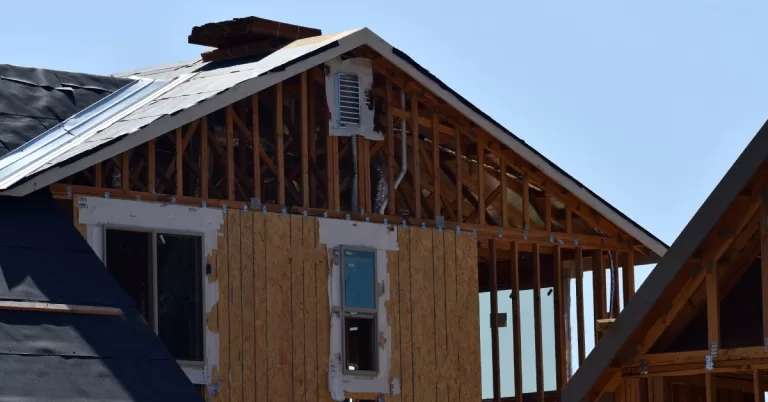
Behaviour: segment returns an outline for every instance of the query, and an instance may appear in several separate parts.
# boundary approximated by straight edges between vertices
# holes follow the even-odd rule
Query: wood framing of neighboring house
[[[761,129],[704,203],[572,379],[564,390],[564,401],[670,401],[716,400],[727,401],[763,400],[765,374],[768,367],[768,264],[765,257],[768,247],[768,130],[767,123]]]
[[[71,208],[73,222],[102,259],[106,226],[202,233],[206,260],[206,365],[185,369],[211,400],[375,400],[464,401],[481,399],[479,292],[490,292],[494,399],[501,400],[500,382],[515,381],[515,400],[558,398],[569,377],[570,348],[578,349],[579,361],[584,360],[586,330],[602,335],[602,324],[584,321],[585,302],[594,305],[594,318],[602,321],[618,314],[619,291],[606,295],[606,284],[623,275],[625,304],[633,296],[633,266],[659,261],[666,246],[441,82],[409,57],[366,29],[296,39],[268,35],[255,41],[221,44],[198,61],[125,74],[141,84],[160,88],[115,115],[77,142],[36,157],[29,148],[29,161],[8,174],[0,168],[2,195],[21,196],[46,187]],[[342,365],[339,291],[339,248],[348,245],[376,250],[377,273],[378,363],[387,370],[368,376],[350,375]],[[522,290],[534,290],[536,367],[522,367],[520,304],[514,303],[514,378],[500,378],[497,292],[507,289],[517,301]],[[369,68],[371,80],[358,113],[371,116],[370,130],[355,136],[334,134],[338,110],[334,109],[331,68],[347,60],[362,60]],[[541,288],[554,287],[557,390],[544,393]],[[577,328],[570,346],[569,280],[576,281]],[[593,271],[594,300],[584,300],[583,272]],[[522,376],[536,376],[536,395],[523,395]],[[207,37],[228,36],[214,23]]]

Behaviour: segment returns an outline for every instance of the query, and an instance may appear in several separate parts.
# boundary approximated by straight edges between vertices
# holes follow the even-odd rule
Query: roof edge
[[[564,402],[579,402],[585,397],[595,383],[612,363],[616,356],[629,340],[637,328],[682,269],[686,263],[730,206],[732,202],[762,164],[768,157],[768,121],[766,121],[748,145],[695,214],[672,245],[668,252],[651,273],[618,317],[616,321],[606,333],[571,379],[563,390]]]
[[[338,46],[328,48],[279,70],[279,66],[266,74],[241,83],[174,116],[165,116],[132,134],[118,140],[114,144],[67,165],[51,168],[0,193],[6,195],[21,196],[85,168],[96,162],[113,156],[192,121],[238,100],[250,95],[312,67],[360,46],[367,45],[415,79],[446,102],[520,155],[582,201],[588,204],[607,219],[646,246],[659,257],[663,257],[669,246],[615,208],[482,111],[449,87],[403,52],[394,47],[367,28],[344,31],[350,34],[337,39]]]

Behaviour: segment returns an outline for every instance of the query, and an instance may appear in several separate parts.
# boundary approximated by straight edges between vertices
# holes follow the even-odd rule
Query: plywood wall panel
[[[415,227],[411,232],[411,297],[414,308],[411,313],[413,317],[413,342],[414,388],[415,400],[427,402],[435,401],[436,395],[435,318],[434,295],[434,268],[432,251],[432,230],[423,230]]]
[[[413,302],[411,296],[411,230],[408,228],[398,227],[398,241],[399,249],[398,262],[400,293],[400,345],[401,373],[401,389],[403,401],[414,401],[414,366],[413,343],[412,329],[413,325],[412,308]]]
[[[318,393],[317,383],[318,379],[317,364],[317,344],[318,340],[317,325],[318,302],[316,268],[321,259],[317,257],[316,251],[318,247],[315,232],[315,217],[309,217],[303,222],[302,235],[302,249],[304,253],[303,265],[304,317],[304,332],[303,336],[305,359],[305,386],[306,402],[316,402]],[[293,249],[297,251],[297,247],[292,244]]]
[[[387,251],[387,271],[389,275],[390,290],[389,288],[390,298],[386,305],[387,315],[387,321],[391,329],[390,346],[391,355],[390,360],[388,379],[391,385],[394,379],[401,383],[400,331],[400,318],[399,314],[400,308],[400,291],[399,270],[398,268],[399,260],[397,251]],[[401,395],[397,393],[388,396],[388,402],[401,402]]]
[[[223,228],[217,242],[217,249],[214,253],[216,258],[216,263],[215,270],[219,286],[219,296],[217,304],[217,309],[219,337],[219,357],[218,372],[212,379],[213,384],[218,384],[219,388],[215,395],[215,401],[230,402],[229,394],[230,390],[229,377],[229,284],[228,261],[228,229],[229,225],[228,222]]]
[[[290,246],[290,220],[277,214],[267,214],[267,221],[268,232],[267,241],[267,302],[268,380],[268,401],[273,402],[284,402],[292,400],[293,389],[292,366],[291,308],[292,304],[291,291]]]
[[[434,230],[432,232],[433,289],[433,295],[435,330],[435,334],[436,392],[436,401],[448,401],[448,391],[449,377],[448,373],[449,361],[448,356],[446,306],[446,286],[445,263],[445,252],[443,232]]]
[[[481,400],[480,383],[480,356],[479,333],[479,310],[477,248],[475,237],[465,232],[456,236],[456,263],[458,272],[457,277],[457,285],[459,296],[460,316],[459,329],[462,338],[460,342],[461,386],[461,401]]]
[[[290,248],[291,296],[291,309],[290,318],[292,325],[290,333],[284,335],[291,338],[293,383],[293,401],[298,402],[303,402],[305,398],[305,378],[304,317],[304,291],[303,284],[304,280],[303,261],[304,254],[302,250],[303,244],[303,217],[299,215],[290,215]]]
[[[256,284],[254,274],[254,232],[253,223],[255,214],[242,212],[240,220],[240,242],[241,276],[242,314],[242,335],[243,397],[243,401],[256,401],[256,391],[255,368],[256,364],[255,355],[255,305],[254,301]]]
[[[267,238],[266,216],[261,213],[253,213],[253,236],[254,250],[253,255],[254,269],[254,326],[255,384],[255,402],[267,402],[268,350],[269,340],[267,330],[267,268],[266,264],[267,248],[266,236]]]
[[[457,292],[456,239],[456,234],[452,231],[447,231],[443,233],[444,247],[445,290],[446,332],[446,357],[448,365],[449,386],[448,391],[448,400],[451,402],[457,402],[461,401],[459,390],[460,377],[459,370],[459,355],[460,351],[459,344],[462,335],[458,331],[458,324],[459,316],[458,311],[459,307],[457,303]]]
[[[229,342],[229,350],[230,354],[229,361],[230,371],[229,380],[231,400],[238,401],[242,400],[243,394],[243,361],[242,356],[243,346],[242,325],[243,321],[242,310],[242,284],[241,263],[240,224],[242,211],[237,210],[231,210],[226,213],[228,240],[228,255],[227,255],[229,275],[229,321],[230,325]]]
[[[332,402],[329,386],[330,333],[330,325],[331,319],[328,280],[332,263],[329,251],[322,244],[318,246],[322,260],[316,264],[316,292],[318,296],[317,309],[317,361],[318,383],[317,392],[318,402]],[[315,221],[315,238],[319,240],[319,221]]]

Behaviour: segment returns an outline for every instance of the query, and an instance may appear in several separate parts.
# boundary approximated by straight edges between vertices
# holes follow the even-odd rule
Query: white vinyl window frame
[[[106,227],[124,230],[153,231],[170,234],[197,235],[202,237],[202,248],[203,302],[204,362],[190,362],[178,361],[182,369],[193,384],[206,385],[211,383],[212,368],[219,363],[219,336],[211,330],[207,324],[207,316],[216,306],[219,298],[217,281],[209,281],[206,271],[206,258],[216,247],[220,228],[224,221],[223,210],[210,208],[200,208],[178,205],[166,205],[157,203],[86,196],[75,196],[78,210],[78,223],[87,226],[86,239],[96,255],[105,263]]]
[[[348,375],[376,377],[379,373],[379,364],[378,349],[375,336],[378,332],[378,316],[379,312],[378,297],[376,293],[377,273],[376,274],[377,266],[376,259],[378,250],[367,247],[353,246],[341,246],[337,248],[340,257],[340,268],[342,317],[341,317],[344,334],[342,338],[342,361],[344,364],[343,373]],[[369,253],[372,255],[373,273],[373,281],[371,284],[371,288],[376,308],[363,308],[346,306],[345,259],[345,251],[355,251]],[[346,322],[348,315],[359,314],[359,318],[371,320],[373,324],[372,332],[374,336],[371,340],[371,354],[373,358],[374,366],[374,370],[353,370],[347,367],[347,343]]]
[[[102,225],[104,243],[102,243],[103,261],[106,266],[108,247],[106,234],[108,230],[127,231],[150,234],[150,258],[149,267],[151,270],[150,280],[151,284],[150,305],[152,316],[152,320],[151,327],[157,336],[159,333],[159,301],[158,286],[157,243],[159,235],[177,235],[182,236],[197,237],[201,241],[198,259],[198,266],[196,268],[200,277],[200,285],[201,307],[198,313],[202,324],[205,325],[205,314],[204,310],[205,290],[204,284],[207,279],[205,269],[205,256],[203,250],[203,238],[201,233],[188,233],[170,230],[154,230],[136,227],[113,225]],[[177,360],[180,366],[195,369],[201,369],[205,367],[205,362],[206,350],[204,329],[201,328],[201,353],[203,358],[200,360]]]

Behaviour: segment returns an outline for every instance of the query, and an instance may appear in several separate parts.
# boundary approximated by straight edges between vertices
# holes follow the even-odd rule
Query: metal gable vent
[[[341,73],[336,74],[336,106],[338,119],[338,123],[343,126],[360,125],[361,121],[360,98],[360,89],[359,78],[357,74]]]

